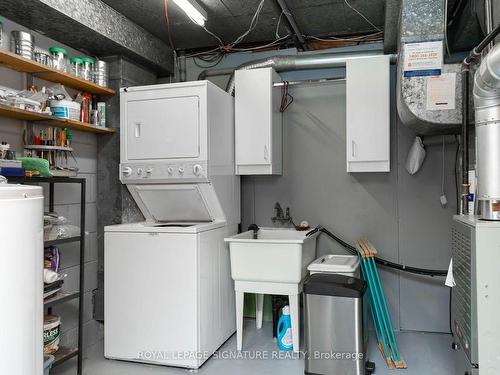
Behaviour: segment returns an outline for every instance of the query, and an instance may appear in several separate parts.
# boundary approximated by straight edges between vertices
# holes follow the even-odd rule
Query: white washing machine
[[[105,354],[107,358],[198,369],[235,331],[235,307],[229,253],[223,238],[236,234],[240,220],[240,186],[234,165],[234,104],[231,96],[207,81],[181,83],[127,88],[121,90],[121,156],[120,175],[145,218],[145,222],[117,225],[105,227]]]

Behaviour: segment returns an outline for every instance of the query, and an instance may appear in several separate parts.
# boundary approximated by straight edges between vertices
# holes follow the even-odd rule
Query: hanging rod
[[[345,82],[347,78],[343,77],[334,77],[330,78],[327,78],[312,80],[287,81],[289,86],[307,85],[310,84],[319,84],[335,82]],[[285,85],[285,83],[283,82],[273,83],[273,87],[281,87]]]

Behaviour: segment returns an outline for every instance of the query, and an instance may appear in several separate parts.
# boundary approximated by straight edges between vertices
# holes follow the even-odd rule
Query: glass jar
[[[86,80],[92,81],[93,79],[94,61],[95,60],[89,57],[82,57],[81,59],[83,63],[82,70],[82,78]]]
[[[83,74],[83,62],[81,58],[75,57],[71,57],[70,60],[71,74],[72,74],[77,77],[82,78]]]
[[[34,54],[34,60],[39,63],[43,64],[50,67],[53,67],[52,59],[52,55],[47,52],[47,51],[39,49],[35,49]]]
[[[107,63],[101,60],[97,60],[95,63],[94,68],[93,81],[97,84],[104,87],[108,87],[108,67]]]
[[[52,59],[53,67],[59,70],[66,72],[68,71],[67,52],[64,48],[56,47],[50,47],[49,50],[52,56]]]

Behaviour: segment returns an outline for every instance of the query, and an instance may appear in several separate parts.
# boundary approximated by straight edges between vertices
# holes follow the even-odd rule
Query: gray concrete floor
[[[408,332],[397,332],[397,339],[401,354],[409,366],[404,375],[453,375],[453,352],[451,348],[451,336],[443,334]],[[197,371],[202,375],[220,375],[225,374],[252,375],[256,374],[263,375],[303,375],[304,359],[230,359],[211,358]],[[103,341],[87,349],[84,355],[84,375],[172,375],[187,374],[189,370],[168,367],[147,365],[104,359],[103,354]],[[265,322],[261,330],[255,330],[255,320],[246,318],[243,345],[243,350],[250,354],[256,351],[268,351],[270,357],[279,351],[272,337],[271,323]],[[394,370],[388,370],[375,343],[373,336],[370,341],[368,358],[376,363],[376,375],[394,374]],[[71,361],[51,371],[50,375],[76,375],[75,361]],[[236,338],[234,334],[221,348],[220,351],[236,352]]]

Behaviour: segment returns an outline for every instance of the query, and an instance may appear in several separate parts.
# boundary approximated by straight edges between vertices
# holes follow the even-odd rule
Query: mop
[[[400,355],[393,328],[391,318],[389,313],[385,296],[374,258],[378,252],[368,240],[356,241],[356,246],[361,262],[361,267],[363,275],[368,285],[368,295],[370,302],[370,308],[376,332],[378,345],[387,365],[390,369],[394,368],[399,369],[406,369],[407,365]]]

